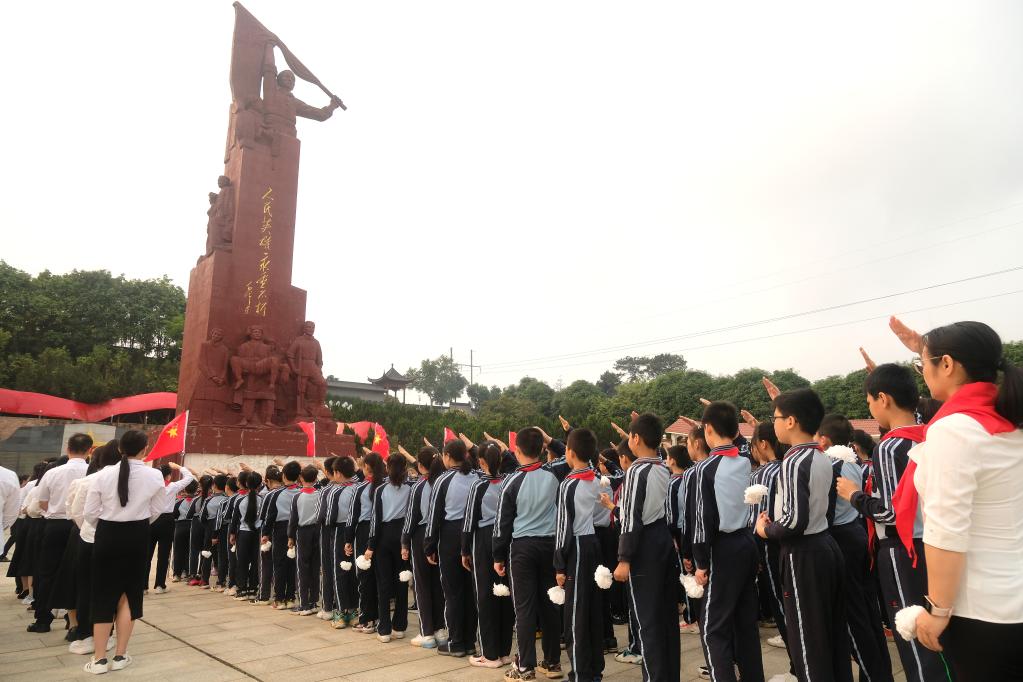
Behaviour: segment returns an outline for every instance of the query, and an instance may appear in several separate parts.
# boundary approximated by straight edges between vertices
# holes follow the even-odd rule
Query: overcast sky
[[[1007,339],[1023,339],[1023,270],[810,314],[802,313],[1023,266],[1023,5],[1012,2],[869,3],[331,2],[250,0],[245,5],[350,107],[325,123],[299,121],[302,150],[293,284],[308,290],[308,317],[316,322],[328,373],[356,381],[448,352],[467,364],[472,348],[484,383],[506,385],[528,374],[551,382],[595,379],[620,356],[681,351],[694,367],[725,374],[747,366],[796,369],[811,379],[858,368],[861,343],[880,361],[908,358],[879,317],[898,312],[920,330],[960,319],[986,320]],[[103,268],[132,277],[168,276],[183,287],[205,243],[207,198],[221,172],[229,100],[228,71],[234,12],[228,0],[189,2],[7,2],[0,6],[8,63],[3,129],[1,259],[28,272]],[[300,83],[296,94],[317,107],[327,103],[319,89]],[[738,325],[791,315],[796,317],[734,329]]]

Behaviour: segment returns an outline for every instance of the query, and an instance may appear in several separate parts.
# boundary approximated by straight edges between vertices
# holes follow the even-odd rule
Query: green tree
[[[687,364],[683,356],[675,354],[664,353],[653,356],[628,356],[615,361],[614,370],[620,375],[625,375],[629,382],[650,380],[670,372],[685,371]]]
[[[496,386],[492,386],[488,387],[481,384],[471,384],[466,389],[466,393],[474,410],[478,410],[485,403],[500,397],[502,391],[500,387]]]
[[[555,416],[551,403],[555,390],[545,383],[530,377],[523,377],[518,384],[506,387],[503,392],[503,396],[524,399],[534,404],[539,412],[549,418]]]
[[[407,375],[412,380],[410,386],[416,390],[429,396],[432,404],[445,404],[456,400],[469,383],[449,356],[442,355],[435,359],[424,359],[418,369],[410,369]]]
[[[610,397],[614,395],[621,384],[621,379],[619,375],[609,371],[604,371],[596,383],[596,386],[606,395]]]

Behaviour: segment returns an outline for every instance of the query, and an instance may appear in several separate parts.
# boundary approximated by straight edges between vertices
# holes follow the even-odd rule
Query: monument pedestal
[[[195,425],[189,424],[185,447],[186,463],[192,456],[218,456],[217,461],[223,462],[222,456],[227,455],[238,457],[251,464],[246,458],[252,455],[264,456],[270,459],[277,457],[300,460],[306,456],[307,437],[302,431],[271,428],[244,428],[231,426]],[[316,430],[316,457],[339,456],[356,456],[354,436],[326,433]]]

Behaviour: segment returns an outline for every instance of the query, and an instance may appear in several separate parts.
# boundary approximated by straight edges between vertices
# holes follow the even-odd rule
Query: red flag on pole
[[[516,441],[517,433],[514,431],[509,431],[508,436],[508,446],[510,451],[514,453],[516,445]]]
[[[368,433],[373,423],[366,421],[357,422],[348,424],[348,427],[351,428],[358,438],[365,444],[365,442],[368,437]]]
[[[166,425],[158,437],[156,442],[144,461],[148,462],[179,453],[184,453],[186,430],[187,432],[188,411],[186,410]]]
[[[447,427],[444,427],[443,443],[445,444],[450,441],[458,439],[457,435],[454,431]]]
[[[390,448],[388,436],[383,427],[377,423],[373,423],[374,437],[371,450],[386,459],[390,453]]]
[[[316,451],[315,434],[315,422],[298,422],[298,425],[307,436],[306,456],[315,456]]]

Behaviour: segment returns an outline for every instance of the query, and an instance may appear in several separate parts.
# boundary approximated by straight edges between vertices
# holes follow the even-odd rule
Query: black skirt
[[[66,609],[75,609],[77,605],[76,598],[77,590],[74,576],[77,569],[77,558],[80,534],[80,529],[74,525],[69,536],[56,576],[53,586],[53,592],[51,596],[51,604],[53,608]]]
[[[133,621],[142,618],[143,593],[146,587],[150,532],[150,524],[148,520],[124,522],[115,522],[100,519],[97,523],[92,561],[92,623],[113,623],[121,595],[126,596]]]
[[[19,530],[24,533],[24,537],[19,536],[16,540],[15,553],[8,571],[8,577],[27,577],[35,575],[38,551],[41,544],[42,536],[45,523],[45,519],[41,517],[37,518],[27,517],[23,520],[23,528]]]

